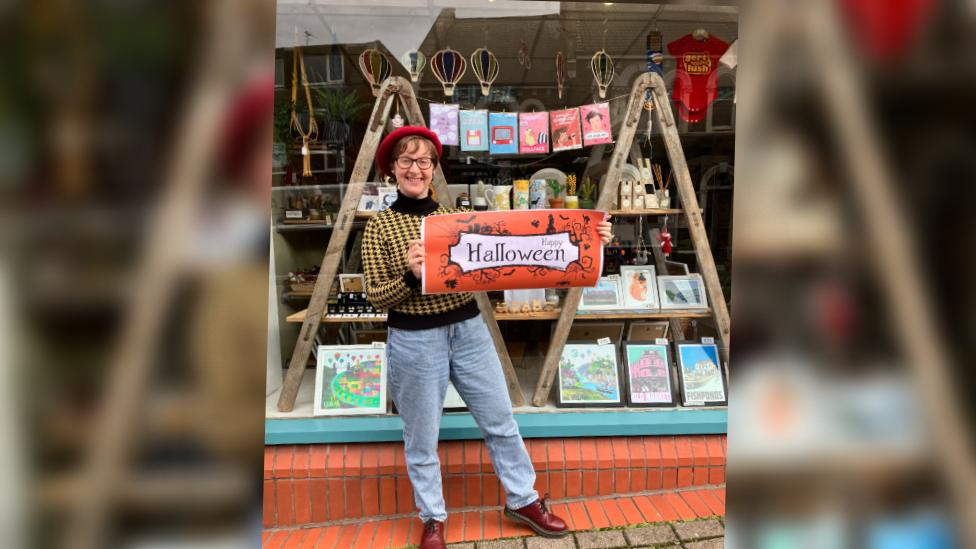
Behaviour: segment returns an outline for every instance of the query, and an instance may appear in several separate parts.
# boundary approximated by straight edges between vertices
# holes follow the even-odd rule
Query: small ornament
[[[591,71],[593,72],[599,91],[599,96],[601,99],[606,97],[606,91],[614,76],[614,66],[612,58],[603,50],[599,50],[591,59]]]
[[[391,75],[392,71],[392,66],[389,60],[380,50],[374,48],[370,48],[363,51],[359,57],[359,67],[365,78],[371,85],[374,96],[379,96],[380,86],[383,81]]]
[[[562,100],[562,95],[567,76],[567,72],[565,56],[563,52],[559,51],[556,56],[555,62],[556,64],[556,80],[558,97]]]
[[[499,65],[496,57],[492,52],[485,48],[478,48],[472,53],[470,58],[473,69],[481,85],[482,96],[488,96],[492,84],[498,75],[499,69]]]
[[[401,58],[401,61],[409,73],[412,82],[418,82],[427,63],[426,56],[418,50],[407,51]]]
[[[661,247],[663,254],[667,256],[671,253],[672,249],[672,242],[671,244],[672,235],[665,230],[661,230],[658,237],[661,242]]]
[[[396,103],[396,113],[392,118],[390,123],[393,128],[396,129],[403,127],[405,122],[403,118],[400,113],[399,102],[398,100]]]
[[[443,87],[446,96],[452,96],[456,84],[461,78],[466,71],[467,63],[462,55],[448,47],[447,49],[436,52],[431,59],[431,67],[436,77]]]

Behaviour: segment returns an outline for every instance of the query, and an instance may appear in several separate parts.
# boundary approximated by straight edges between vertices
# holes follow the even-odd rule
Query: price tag
[[[372,348],[385,348],[385,342],[377,341],[375,341],[371,343]]]
[[[715,342],[713,337],[702,337],[701,340],[703,344],[714,344]]]
[[[599,339],[598,339],[597,343],[602,346],[603,345],[607,345],[611,344],[611,339],[608,337],[604,337]]]
[[[668,344],[668,340],[665,338],[656,338],[655,343],[661,345],[666,345]]]
[[[285,219],[303,219],[303,212],[300,210],[285,210]]]

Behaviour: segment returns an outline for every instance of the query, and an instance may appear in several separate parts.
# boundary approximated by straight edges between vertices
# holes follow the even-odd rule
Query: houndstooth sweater
[[[433,328],[473,318],[480,312],[471,293],[462,293],[422,295],[420,281],[407,266],[406,256],[410,240],[419,239],[421,220],[427,215],[448,214],[457,211],[440,205],[431,198],[413,199],[398,192],[398,199],[386,210],[380,212],[367,222],[362,243],[362,256],[368,299],[374,307],[388,309],[388,327],[412,330]]]

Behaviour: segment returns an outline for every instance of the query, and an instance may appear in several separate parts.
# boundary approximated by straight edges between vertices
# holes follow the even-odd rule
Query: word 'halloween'
[[[459,265],[463,272],[481,269],[517,266],[542,266],[559,270],[565,270],[569,264],[579,259],[579,248],[570,242],[568,233],[517,236],[509,235],[488,235],[472,233],[463,233],[456,245],[450,246],[449,250],[451,262]]]

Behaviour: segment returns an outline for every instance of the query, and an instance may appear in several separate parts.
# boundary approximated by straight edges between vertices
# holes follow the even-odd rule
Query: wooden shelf
[[[679,310],[652,312],[583,313],[577,313],[574,318],[578,320],[611,320],[644,319],[699,318],[707,318],[713,314],[709,308],[702,310]],[[519,313],[495,313],[496,320],[503,321],[552,320],[559,319],[560,310],[545,312]],[[323,318],[321,322],[326,323],[386,322],[386,318],[378,317],[340,318]],[[286,321],[290,323],[303,323],[308,309],[304,309],[286,317]]]
[[[670,208],[666,209],[660,208],[655,209],[629,210],[609,210],[609,214],[616,217],[625,217],[651,215],[675,215],[684,213],[684,209],[676,209]]]

